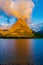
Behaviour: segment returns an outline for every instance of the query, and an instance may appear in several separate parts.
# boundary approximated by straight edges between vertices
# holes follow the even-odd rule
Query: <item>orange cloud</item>
[[[21,18],[26,19],[26,18],[30,19],[34,6],[34,2],[31,1],[33,0],[15,0],[15,2],[11,0],[1,0],[0,3],[0,8],[4,10],[8,15],[12,15],[18,17],[16,18]]]

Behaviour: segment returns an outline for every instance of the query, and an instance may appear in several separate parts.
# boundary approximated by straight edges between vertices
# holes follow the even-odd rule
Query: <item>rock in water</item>
[[[31,29],[30,28],[24,20],[20,19],[18,19],[16,23],[13,25],[12,26],[9,30],[7,34],[5,35],[8,37],[33,37],[34,36]]]

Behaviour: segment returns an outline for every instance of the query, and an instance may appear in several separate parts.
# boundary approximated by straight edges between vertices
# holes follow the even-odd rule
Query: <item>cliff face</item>
[[[30,28],[24,20],[21,19],[17,20],[17,21],[9,30],[6,35],[8,37],[33,37],[34,36],[31,29]]]
[[[0,36],[3,36],[7,34],[8,30],[9,29],[3,30],[5,29],[0,28]]]

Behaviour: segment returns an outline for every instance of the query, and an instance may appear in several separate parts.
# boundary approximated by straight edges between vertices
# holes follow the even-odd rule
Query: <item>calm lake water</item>
[[[43,65],[43,39],[0,39],[0,64],[6,65],[4,64],[9,65],[33,65],[31,64],[36,65]]]

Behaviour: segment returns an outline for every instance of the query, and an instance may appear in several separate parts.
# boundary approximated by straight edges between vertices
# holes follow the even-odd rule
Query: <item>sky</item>
[[[43,22],[43,0],[37,0],[35,4],[35,6],[32,14],[32,18],[31,18],[33,22],[38,23],[39,22]]]
[[[33,9],[33,12],[32,12],[30,20],[33,22],[38,23],[39,22],[43,22],[43,0],[33,0],[33,1],[35,5]],[[0,7],[0,24],[14,24],[16,22],[17,18],[14,16],[10,16],[12,15],[8,16],[5,12],[6,11],[3,11]],[[3,1],[4,0],[2,0],[2,1]]]

